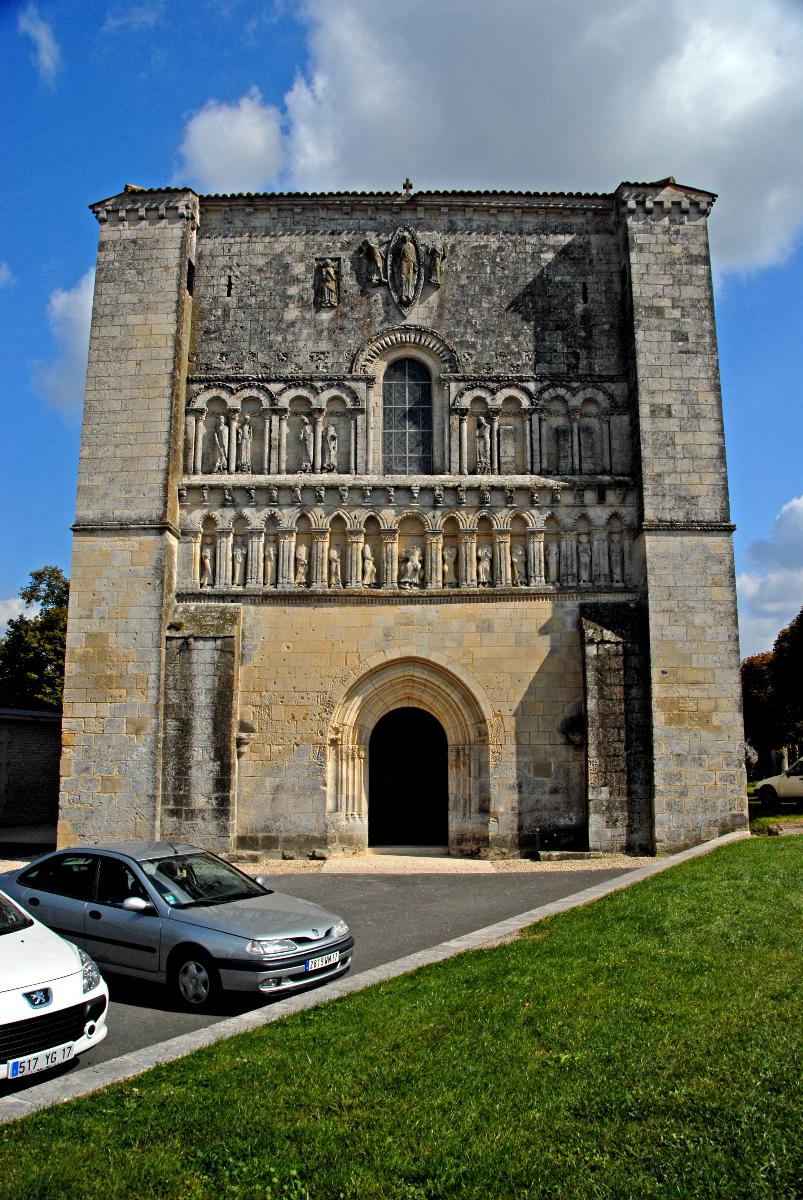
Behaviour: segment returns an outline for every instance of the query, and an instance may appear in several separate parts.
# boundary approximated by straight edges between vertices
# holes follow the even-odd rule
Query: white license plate
[[[332,952],[331,953],[307,960],[305,964],[305,971],[310,972],[338,963],[340,956],[340,951]]]
[[[74,1050],[74,1042],[69,1042],[24,1058],[10,1060],[8,1064],[8,1079],[14,1079],[19,1078],[55,1067],[72,1058]]]

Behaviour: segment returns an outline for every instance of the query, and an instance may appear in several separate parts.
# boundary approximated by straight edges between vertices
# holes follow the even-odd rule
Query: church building
[[[100,231],[74,533],[65,691],[59,843],[114,838],[181,839],[224,851],[323,856],[394,845],[447,847],[457,855],[512,856],[550,850],[668,852],[747,826],[734,577],[707,229],[713,194],[668,180],[621,185],[611,194],[412,190],[379,193],[199,195],[188,189],[132,187],[92,206]]]

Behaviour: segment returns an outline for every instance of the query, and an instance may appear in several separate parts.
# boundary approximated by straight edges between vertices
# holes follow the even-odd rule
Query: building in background
[[[198,196],[187,189],[130,189],[93,206],[100,234],[72,563],[59,835],[61,844],[99,837],[170,837],[229,850],[330,854],[380,844],[447,845],[458,855],[516,854],[548,849],[671,851],[746,825],[735,593],[707,234],[712,194],[668,181],[620,185],[613,194],[470,192],[366,193]]]

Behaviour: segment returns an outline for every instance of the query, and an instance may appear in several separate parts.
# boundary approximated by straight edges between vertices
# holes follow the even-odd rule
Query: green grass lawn
[[[0,1195],[20,1200],[255,1198],[380,1198],[623,1197],[800,1198],[803,1186],[801,913],[803,838],[790,837],[737,842],[619,894],[533,927],[513,943],[453,959],[216,1046],[112,1089],[29,1118],[0,1131]]]

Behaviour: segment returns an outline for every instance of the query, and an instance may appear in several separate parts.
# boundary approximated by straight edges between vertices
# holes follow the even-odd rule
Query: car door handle
[[[91,918],[96,920],[101,919],[102,914],[96,910],[89,910],[88,915]]]
[[[40,900],[36,897],[30,897],[28,902],[30,907],[36,907],[40,905]]]

